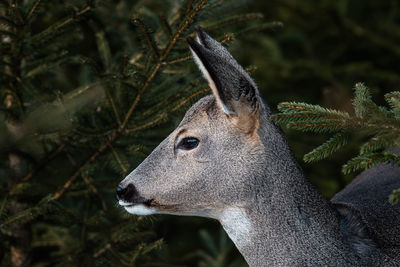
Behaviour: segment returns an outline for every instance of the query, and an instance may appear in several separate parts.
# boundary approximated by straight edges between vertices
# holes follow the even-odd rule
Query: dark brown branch
[[[39,5],[40,4],[41,0],[37,0],[33,5],[30,10],[26,18],[26,21],[29,21],[31,18],[34,12]]]
[[[240,22],[248,21],[253,20],[260,19],[264,18],[262,14],[247,14],[245,15],[228,20],[218,24],[212,26],[207,28],[208,31],[215,30],[229,25],[236,24]]]
[[[61,145],[45,159],[39,163],[35,169],[34,169],[28,174],[24,177],[22,178],[21,182],[27,182],[43,168],[60,153],[64,150],[65,145]]]
[[[118,124],[118,126],[121,126],[121,120],[117,109],[113,98],[109,90],[108,85],[105,89],[107,97],[112,107],[113,111],[114,114]]]
[[[113,141],[115,141],[118,135],[114,134],[110,139],[110,140],[105,143],[101,146],[98,149],[93,155],[82,164],[79,168],[67,181],[61,189],[57,192],[53,194],[53,199],[56,200],[60,198],[69,188],[72,184],[80,175],[83,170],[86,166],[87,165],[95,160],[102,152],[106,150]]]
[[[77,13],[75,16],[67,19],[61,23],[58,24],[52,31],[52,32],[55,31],[59,30],[59,29],[68,25],[75,21],[77,18],[85,14],[91,10],[92,8],[91,6],[87,6],[87,7],[78,12]],[[39,33],[32,37],[32,42],[37,41],[41,39],[49,34],[49,33],[48,29],[45,30]]]
[[[100,194],[97,188],[93,185],[92,180],[94,180],[90,178],[83,174],[82,177],[82,178],[92,192],[98,196],[102,205],[103,209],[106,211],[108,210],[106,203],[104,200],[104,199]]]
[[[188,16],[191,10],[193,2],[193,0],[189,0],[189,2],[185,13],[185,17]]]
[[[145,27],[143,23],[140,19],[134,19],[133,21],[140,29],[144,35],[147,43],[150,48],[150,49],[155,60],[158,61],[159,59],[158,49],[155,47],[154,46],[151,40],[151,38]]]
[[[155,119],[142,125],[140,125],[130,129],[126,129],[125,132],[130,133],[134,132],[148,128],[152,126],[167,116],[169,112],[165,112],[161,114]],[[206,92],[210,91],[210,88],[207,88],[196,92],[190,96],[186,98],[177,105],[170,110],[170,112],[174,112],[187,103],[192,99],[197,96]]]
[[[196,8],[190,15],[175,35],[170,43],[165,50],[165,51],[162,57],[161,56],[161,60],[164,60],[168,55],[175,44],[182,34],[183,32],[189,25],[190,24],[201,9],[208,1],[209,0],[202,0],[198,6]]]

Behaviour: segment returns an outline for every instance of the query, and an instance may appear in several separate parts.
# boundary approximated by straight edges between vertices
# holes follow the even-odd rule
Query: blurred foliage
[[[400,167],[400,156],[389,151],[388,148],[398,147],[400,144],[400,91],[394,91],[384,95],[390,108],[376,105],[372,100],[368,88],[362,83],[355,84],[355,96],[353,100],[354,112],[354,117],[347,112],[324,108],[318,105],[313,105],[305,103],[291,102],[283,102],[278,105],[280,113],[272,115],[272,119],[292,129],[300,130],[304,132],[327,133],[334,133],[333,136],[321,145],[304,155],[304,161],[309,162],[317,161],[327,158],[348,144],[351,133],[360,135],[364,135],[369,138],[361,145],[359,155],[352,158],[342,167],[342,173],[347,174],[356,171],[368,169],[380,163],[388,163],[392,162]],[[389,198],[393,199],[394,195]]]
[[[297,1],[293,0],[250,1],[240,0],[135,1],[119,0],[87,1],[4,0],[0,2],[0,256],[0,264],[6,266],[24,256],[12,248],[20,247],[35,266],[71,265],[190,266],[244,266],[243,260],[216,221],[199,218],[167,216],[140,217],[127,215],[115,205],[114,190],[119,181],[144,159],[151,151],[177,124],[188,106],[207,93],[207,86],[192,61],[184,38],[193,33],[193,25],[200,24],[216,39],[224,42],[241,64],[250,69],[266,102],[273,108],[281,101],[300,101],[352,113],[352,86],[359,80],[369,85],[375,103],[383,106],[385,94],[398,89],[400,82],[398,58],[400,54],[400,18],[398,1],[348,0]],[[327,160],[303,166],[311,181],[329,198],[355,176],[341,174],[341,166],[357,153],[365,138],[354,135],[346,146]],[[298,159],[328,139],[328,135],[317,136],[284,129]],[[275,27],[281,25],[270,21],[281,21],[284,28]]]

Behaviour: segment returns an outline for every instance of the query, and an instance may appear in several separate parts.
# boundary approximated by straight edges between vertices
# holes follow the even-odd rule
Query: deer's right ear
[[[254,129],[256,122],[253,118],[258,114],[259,108],[259,99],[257,87],[254,82],[242,67],[236,61],[231,55],[226,48],[222,46],[219,42],[210,37],[202,28],[197,26],[196,29],[197,37],[197,41],[190,37],[186,38],[189,44],[196,63],[208,82],[216,98],[217,102],[223,110],[225,114],[230,115],[247,131]]]

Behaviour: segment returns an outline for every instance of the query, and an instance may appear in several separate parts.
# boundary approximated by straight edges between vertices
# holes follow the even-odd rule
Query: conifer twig
[[[119,128],[121,125],[121,119],[120,117],[114,101],[112,96],[110,92],[109,91],[108,87],[105,88],[105,89],[107,97],[112,107],[113,111],[113,112],[117,121]]]
[[[32,178],[32,177],[44,167],[53,159],[60,153],[64,150],[65,146],[66,145],[61,145],[52,153],[45,159],[37,165],[38,166],[20,180],[22,181],[20,182],[26,182]]]
[[[41,1],[42,0],[37,0],[32,6],[29,12],[28,13],[27,18],[26,16],[26,21],[29,21],[31,18],[36,9],[39,5]]]
[[[13,4],[11,4],[11,8],[15,10],[16,17],[17,17],[22,25],[24,24],[24,20],[23,17],[20,12],[19,8],[18,1],[13,1]]]
[[[258,13],[253,13],[251,14],[247,14],[239,16],[237,16],[228,20],[222,22],[206,28],[208,29],[209,31],[219,29],[223,27],[241,22],[259,19],[262,19],[264,16],[262,14]]]
[[[51,26],[48,28],[37,34],[32,37],[32,41],[34,42],[39,40],[43,38],[52,32],[56,31],[68,25],[78,18],[79,17],[85,14],[91,10],[93,8],[90,6],[88,6],[76,13],[74,17],[69,18],[62,22],[57,25],[53,28],[50,28]]]
[[[67,191],[74,181],[78,178],[85,167],[93,161],[104,151],[108,148],[111,143],[115,141],[118,135],[115,133],[107,142],[100,146],[96,152],[80,166],[76,172],[71,176],[60,190],[53,194],[53,200],[57,200],[58,199]]]
[[[163,65],[169,65],[177,63],[186,61],[191,59],[194,57],[191,55],[188,56],[179,58],[166,62],[163,62]]]
[[[118,238],[109,242],[104,246],[96,252],[93,255],[94,258],[98,258],[99,257],[103,254],[108,250],[111,249],[112,245],[116,244],[117,243],[121,240],[121,237]]]
[[[110,144],[109,146],[114,157],[120,166],[124,174],[125,175],[128,171],[128,170],[124,165],[121,159],[118,154],[115,150],[113,146]]]
[[[146,29],[143,23],[140,19],[137,18],[132,21],[140,28],[140,29],[144,35],[147,43],[150,48],[150,49],[155,60],[158,61],[159,59],[158,50],[154,45],[149,34]]]
[[[191,8],[192,8],[193,0],[189,0],[189,2],[187,8],[185,12],[185,17],[189,15]]]
[[[130,129],[126,129],[125,132],[130,133],[145,129],[155,124],[167,116],[168,112],[165,112],[161,114],[155,119],[142,125],[140,125]],[[188,97],[186,98],[177,105],[170,110],[170,112],[174,112],[187,103],[192,99],[197,96],[206,92],[210,91],[210,88],[206,88],[196,92]]]
[[[84,181],[88,186],[92,192],[98,196],[101,202],[102,206],[105,211],[108,209],[106,203],[103,198],[100,194],[97,188],[93,185],[92,180],[94,179],[91,179],[85,175],[82,175],[82,178]]]
[[[168,55],[175,44],[180,37],[183,32],[189,25],[193,20],[194,18],[201,9],[208,1],[209,0],[202,0],[199,4],[180,28],[173,38],[172,40],[165,50],[165,51],[162,57],[161,56],[161,60],[164,60]]]
[[[121,133],[126,126],[136,106],[141,98],[142,95],[147,88],[150,84],[158,72],[161,66],[161,63],[157,63],[153,71],[148,78],[143,86],[139,91],[137,95],[125,116],[124,120],[120,128]]]

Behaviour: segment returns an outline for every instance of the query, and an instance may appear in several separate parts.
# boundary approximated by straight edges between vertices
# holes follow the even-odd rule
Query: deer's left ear
[[[186,38],[189,44],[196,63],[208,82],[219,105],[225,114],[229,115],[237,125],[239,127],[247,132],[252,132],[258,125],[258,119],[260,106],[259,94],[256,86],[254,82],[246,72],[236,61],[231,55],[226,48],[222,46],[219,42],[211,38],[201,27],[197,26],[196,29],[197,37],[197,41],[190,37]]]

